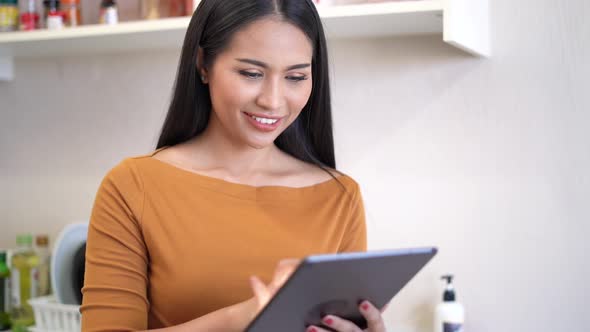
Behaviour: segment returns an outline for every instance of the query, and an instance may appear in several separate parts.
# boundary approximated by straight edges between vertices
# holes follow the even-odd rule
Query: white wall
[[[367,207],[371,249],[437,244],[440,254],[401,292],[385,315],[392,331],[431,331],[432,312],[441,295],[442,284],[437,277],[446,272],[455,273],[459,299],[467,306],[467,331],[584,331],[590,324],[588,310],[590,267],[585,254],[590,228],[590,92],[590,4],[586,1],[492,0],[491,5],[494,58],[487,60],[474,58],[444,44],[439,37],[344,41],[332,42],[335,126],[339,167],[361,182]],[[106,171],[124,157],[144,153],[153,149],[169,98],[178,54],[171,52],[60,59],[16,60],[16,81],[0,85],[0,247],[11,246],[17,233],[46,231],[54,237],[66,223],[88,217],[99,182]]]

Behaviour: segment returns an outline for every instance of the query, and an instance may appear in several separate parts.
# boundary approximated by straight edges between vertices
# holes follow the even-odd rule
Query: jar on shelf
[[[101,0],[99,23],[104,24],[118,24],[118,11],[116,3],[114,0]]]
[[[187,15],[186,13],[185,6],[185,1],[181,0],[168,0],[168,17],[179,17]]]
[[[65,14],[65,20],[64,24],[68,27],[74,27],[82,25],[81,9],[80,0],[62,0],[63,4],[62,5],[62,10]]]
[[[43,5],[44,3],[44,20],[46,23],[46,28],[50,30],[56,30],[64,28],[65,14],[61,10],[61,5],[60,0],[44,0]]]
[[[158,0],[142,0],[140,4],[141,4],[141,13],[142,19],[151,20],[160,18],[161,14],[160,13],[160,1]]]
[[[17,0],[0,0],[0,32],[7,32],[14,31],[18,30],[19,15],[19,11],[18,4]]]
[[[34,30],[40,28],[39,21],[40,16],[37,12],[36,7],[36,0],[25,0],[21,2],[20,26],[20,30],[27,31]]]
[[[192,14],[192,5],[192,1],[178,0],[140,0],[141,8],[141,18],[145,20],[149,20],[162,18],[175,17],[180,17]],[[188,5],[191,9],[187,10]]]
[[[190,16],[192,16],[194,9],[194,5],[193,1],[197,1],[195,0],[185,0],[185,15]]]

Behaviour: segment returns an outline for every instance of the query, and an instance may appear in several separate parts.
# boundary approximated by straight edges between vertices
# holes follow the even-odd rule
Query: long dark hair
[[[312,71],[312,91],[309,99],[298,117],[275,141],[275,146],[296,158],[316,165],[322,168],[336,168],[333,137],[327,47],[321,20],[314,5],[311,0],[202,0],[192,17],[185,37],[171,103],[158,141],[157,148],[174,145],[188,140],[202,133],[208,125],[211,111],[211,102],[208,85],[201,83],[197,62],[205,68],[210,68],[219,54],[225,50],[234,34],[242,27],[264,17],[277,17],[296,26],[306,34],[313,46]],[[199,46],[203,50],[202,59],[198,59]]]

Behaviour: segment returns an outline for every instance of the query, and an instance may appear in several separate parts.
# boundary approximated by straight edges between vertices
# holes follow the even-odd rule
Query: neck
[[[198,151],[198,156],[199,164],[206,170],[221,174],[225,177],[235,180],[255,180],[262,171],[269,168],[277,154],[279,150],[274,144],[263,148],[256,148],[240,142],[226,133],[219,123],[212,118],[204,132],[197,137],[194,141],[190,143],[193,151]]]

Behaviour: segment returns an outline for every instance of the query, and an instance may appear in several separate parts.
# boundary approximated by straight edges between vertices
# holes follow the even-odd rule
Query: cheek
[[[249,87],[238,80],[231,78],[231,74],[226,76],[218,76],[210,81],[210,86],[209,86],[212,105],[219,117],[225,117],[229,115],[229,113],[235,113],[235,111],[243,109],[243,107],[251,99],[255,92]]]
[[[293,91],[290,98],[290,108],[295,115],[293,119],[299,114],[308,102],[309,98],[310,98],[312,89],[312,84],[310,80],[309,83],[305,82],[305,86],[301,86],[300,88]]]

